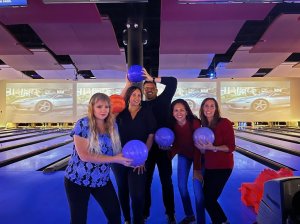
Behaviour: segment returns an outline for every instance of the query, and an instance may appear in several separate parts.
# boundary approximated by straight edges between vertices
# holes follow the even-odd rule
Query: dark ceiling
[[[96,4],[101,16],[108,16],[112,23],[118,43],[120,48],[124,48],[127,56],[127,47],[123,43],[123,31],[126,27],[127,20],[132,17],[141,21],[145,29],[147,29],[148,40],[146,45],[144,45],[143,52],[143,59],[144,67],[154,74],[158,74],[159,60],[159,51],[160,29],[160,0],[148,0],[148,3],[108,3]],[[48,48],[34,31],[28,24],[18,24],[16,25],[6,25],[6,27],[13,36],[24,46],[31,49],[36,48],[38,49],[45,48],[50,52],[60,64],[75,64],[68,55],[57,55]],[[90,78],[91,75],[87,70],[79,71],[86,78]],[[33,77],[34,71],[25,71],[24,73]],[[6,63],[0,60],[1,65]],[[35,78],[40,78],[37,74]],[[80,15],[84,17],[84,14]]]
[[[119,48],[125,50],[125,57],[128,53],[127,46],[123,44],[124,36],[123,32],[126,28],[126,24],[129,18],[134,18],[138,20],[143,24],[143,28],[147,30],[147,43],[143,48],[143,65],[153,74],[159,74],[160,66],[160,58],[162,54],[170,55],[161,51],[162,38],[164,34],[161,34],[162,24],[172,24],[172,22],[185,22],[194,23],[193,19],[179,19],[189,11],[180,11],[180,6],[176,6],[176,0],[163,0],[165,5],[170,4],[175,5],[179,10],[173,12],[165,7],[164,13],[166,15],[174,13],[174,19],[170,17],[164,20],[161,18],[163,3],[159,0],[148,0],[148,3],[115,3],[109,4],[107,3],[95,4],[102,19],[108,17],[111,22]],[[262,37],[268,30],[270,26],[280,15],[295,14],[300,16],[300,4],[292,3],[279,3],[274,5],[263,19],[246,19],[229,46],[226,51],[221,53],[212,51],[210,52],[196,52],[182,51],[174,49],[173,55],[179,54],[182,55],[200,55],[209,53],[213,54],[212,58],[207,62],[207,66],[196,66],[199,70],[198,77],[202,77],[206,78],[209,70],[216,69],[219,63],[231,63],[233,57],[241,46],[253,47],[260,42]],[[74,65],[76,70],[77,65],[69,54],[57,54],[55,50],[47,45],[32,27],[32,23],[28,22],[21,23],[11,22],[5,22],[7,18],[15,16],[15,14],[9,14],[2,17],[2,25],[16,40],[19,44],[28,49],[46,49],[55,59],[60,65],[69,64]],[[294,62],[299,63],[300,59],[300,53],[296,47],[282,63]],[[266,75],[276,67],[256,67],[258,71],[250,75],[254,77]],[[79,73],[84,78],[90,78],[94,76],[92,70],[87,67],[83,69],[77,68]],[[32,78],[45,78],[34,70],[21,71]],[[190,17],[197,17],[194,10],[202,6],[196,5],[194,6],[182,6],[188,8],[195,14]],[[224,7],[225,11],[230,7],[228,3],[211,7],[217,8]],[[180,45],[187,46],[191,44],[182,38]],[[216,19],[212,16],[204,21],[224,21],[220,19]],[[85,17],[87,12],[82,11],[77,17]],[[174,45],[179,38],[178,34],[174,34]],[[0,54],[0,65],[6,65]],[[0,13],[6,10],[18,10],[18,8],[14,9],[5,9],[1,8]],[[232,19],[227,11],[226,20]],[[34,4],[32,0],[28,0],[29,5]],[[173,43],[173,37],[171,34],[170,43]],[[197,45],[204,44],[200,39]],[[212,38],[207,34],[207,39]],[[202,22],[199,18],[196,22]],[[82,55],[88,54],[88,52],[84,52]],[[46,10],[47,5],[42,9]],[[216,17],[223,17],[217,14]],[[187,69],[183,65],[182,69]],[[246,4],[237,4],[241,6]],[[39,4],[43,4],[41,0]],[[175,16],[178,15],[178,20]],[[57,30],[58,34],[61,31]],[[194,39],[198,38],[195,35]]]
[[[144,67],[148,69],[151,73],[156,74],[158,73],[159,61],[159,51],[160,29],[160,8],[161,4],[160,0],[148,0],[148,3],[134,3],[128,4],[124,3],[116,4],[97,4],[97,7],[101,15],[107,15],[112,22],[118,43],[120,48],[125,48],[127,56],[127,47],[123,43],[123,30],[126,29],[126,25],[128,18],[136,18],[142,22],[144,27],[147,31],[148,37],[148,41],[146,45],[144,45],[143,52],[143,59]]]

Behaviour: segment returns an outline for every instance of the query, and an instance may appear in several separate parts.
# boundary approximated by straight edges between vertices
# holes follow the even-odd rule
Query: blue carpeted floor
[[[69,223],[69,211],[63,183],[63,172],[58,172],[51,174],[46,174],[36,171],[10,171],[0,170],[0,203],[2,208],[0,211],[0,223],[5,224],[29,224],[41,223],[45,224],[64,223]],[[248,208],[241,202],[239,188],[242,182],[252,182],[255,178],[265,167],[235,152],[235,169],[222,194],[220,201],[231,223],[232,224],[251,224],[255,222],[256,216],[252,208]],[[153,181],[152,192],[153,204],[151,210],[151,215],[147,223],[159,224],[166,222],[161,194],[161,189],[157,172],[155,172],[154,183]],[[91,197],[89,209],[88,220],[88,224],[101,223],[106,223],[104,216],[101,209]],[[183,210],[177,186],[176,166],[177,162],[176,157],[173,161],[173,170],[174,168],[173,180],[175,192],[176,212],[176,217],[178,221],[184,217]],[[192,198],[193,196],[192,185],[190,181],[189,186]],[[210,223],[208,216],[207,217],[207,223]]]

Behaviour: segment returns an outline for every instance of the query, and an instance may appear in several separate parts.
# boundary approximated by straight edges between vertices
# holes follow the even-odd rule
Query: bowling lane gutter
[[[52,163],[47,165],[47,166],[41,168],[37,171],[43,171],[44,174],[50,173],[60,170],[64,167],[67,166],[68,162],[70,158],[70,155],[66,156]]]
[[[26,159],[33,156],[46,152],[59,147],[63,146],[72,142],[73,140],[74,139],[70,139],[63,142],[52,145],[47,147],[43,147],[37,150],[27,153],[21,155],[5,160],[1,161],[0,163],[0,167],[2,167],[24,159]]]
[[[252,159],[272,169],[277,170],[281,169],[282,168],[286,168],[290,169],[294,171],[298,171],[297,170],[293,168],[282,164],[255,153],[243,148],[236,146],[236,151],[243,155],[247,156],[247,157]]]

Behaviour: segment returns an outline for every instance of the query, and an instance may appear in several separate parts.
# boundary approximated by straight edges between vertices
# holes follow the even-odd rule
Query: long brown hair
[[[107,102],[109,106],[109,112],[108,116],[104,119],[104,123],[105,133],[106,133],[110,136],[112,144],[112,146],[114,154],[120,153],[121,149],[121,145],[119,136],[116,124],[115,123],[115,119],[111,111],[111,106],[110,99],[106,94],[102,93],[95,93],[91,98],[88,105],[88,116],[90,132],[89,139],[89,151],[95,153],[100,153],[101,155],[101,150],[99,146],[99,144],[98,131],[96,121],[94,114],[94,109],[93,109],[96,102],[101,101]]]
[[[221,117],[220,111],[218,103],[215,98],[206,98],[202,101],[199,113],[199,118],[200,116],[202,126],[204,127],[215,128],[215,127],[220,119]],[[209,100],[213,101],[215,105],[215,112],[213,116],[213,119],[211,123],[209,123],[207,118],[204,114],[204,106],[207,101],[209,101]]]
[[[194,119],[198,119],[193,113],[191,110],[191,109],[187,102],[183,99],[178,99],[174,100],[171,104],[171,113],[172,115],[173,113],[173,111],[176,104],[182,104],[184,107],[187,113],[186,119],[187,121],[190,125],[192,124]],[[170,116],[170,119],[171,127],[175,127],[174,126],[176,122],[176,120],[173,115]]]

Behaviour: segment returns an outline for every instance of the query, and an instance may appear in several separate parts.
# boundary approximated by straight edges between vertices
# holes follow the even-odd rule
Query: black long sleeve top
[[[174,77],[161,77],[161,84],[162,84],[166,86],[163,92],[158,96],[154,99],[149,101],[144,101],[143,100],[142,105],[147,107],[148,109],[149,105],[151,107],[157,123],[157,129],[163,127],[167,127],[170,114],[170,107],[172,99],[176,91],[177,87],[177,79]]]

